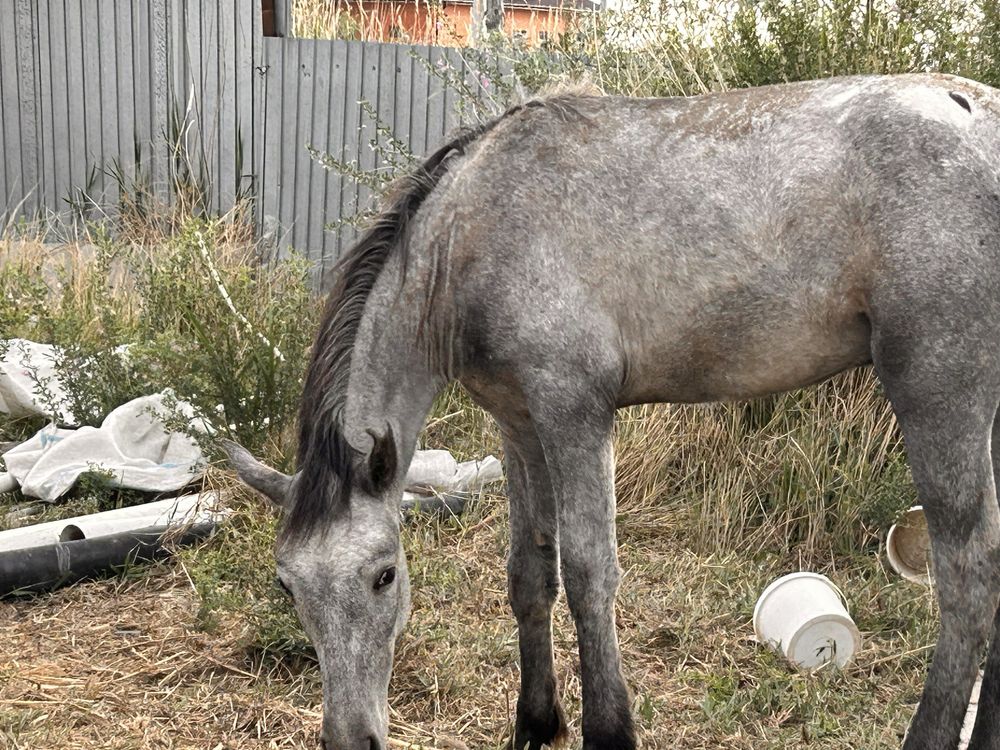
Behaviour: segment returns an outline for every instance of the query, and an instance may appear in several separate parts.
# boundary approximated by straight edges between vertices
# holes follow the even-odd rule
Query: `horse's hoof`
[[[616,729],[610,728],[597,732],[584,732],[583,750],[636,750],[637,744],[634,727],[630,719],[627,724]]]
[[[561,704],[557,701],[545,719],[523,713],[518,714],[514,738],[508,746],[509,750],[541,750],[560,746],[566,738],[567,728]]]

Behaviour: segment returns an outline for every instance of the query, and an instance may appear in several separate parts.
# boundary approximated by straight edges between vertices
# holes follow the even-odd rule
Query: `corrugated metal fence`
[[[455,49],[345,41],[303,40],[262,36],[260,0],[148,0],[0,0],[0,221],[42,217],[71,223],[109,209],[145,190],[160,200],[204,194],[209,212],[227,211],[240,196],[256,196],[256,219],[281,248],[294,247],[315,260],[321,277],[353,236],[353,230],[338,232],[325,229],[368,205],[370,190],[344,172],[373,170],[391,160],[394,140],[417,156],[427,152],[461,121],[456,90],[444,80],[450,76],[477,87],[478,75]],[[330,170],[314,157],[315,152],[325,152],[342,168]],[[279,20],[279,30],[289,26],[287,9]],[[431,68],[448,71],[447,75],[433,75]]]
[[[230,204],[253,168],[246,157],[253,153],[255,94],[252,63],[261,47],[260,14],[252,12],[253,2],[203,3],[198,0],[160,0],[152,3],[129,0],[0,0],[0,144],[3,148],[0,164],[0,206],[8,216],[78,218],[81,212],[118,204],[121,189],[143,188],[160,198],[169,198],[177,180],[185,175],[214,184],[209,208],[217,210]]]
[[[325,271],[355,235],[349,224],[337,233],[324,228],[367,207],[372,193],[364,183],[325,167],[310,151],[323,151],[345,171],[356,169],[367,173],[390,166],[394,158],[405,161],[392,145],[393,138],[412,154],[423,155],[442,142],[446,134],[463,120],[455,88],[446,84],[444,76],[430,73],[430,66],[476,86],[476,72],[455,49],[373,43],[266,38],[264,42],[262,64],[264,114],[262,156],[257,173],[259,208],[265,226],[275,219],[285,233],[285,243],[305,251]]]

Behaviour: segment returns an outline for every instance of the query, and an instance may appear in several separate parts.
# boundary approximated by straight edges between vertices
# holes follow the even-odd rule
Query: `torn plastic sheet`
[[[75,424],[75,418],[66,405],[66,392],[55,370],[55,362],[59,351],[53,346],[22,339],[12,339],[0,343],[0,411],[15,417],[33,416],[37,415],[48,416],[65,425]]]
[[[187,418],[198,429],[192,406],[165,393],[135,399],[113,410],[105,419],[100,428],[84,427],[73,430],[47,425],[31,439],[2,454],[8,472],[0,474],[0,487],[8,487],[13,479],[25,494],[51,503],[68,491],[82,474],[93,471],[105,473],[109,486],[153,492],[171,492],[180,490],[202,475],[206,462],[203,453],[193,438],[186,434],[169,430],[160,418],[167,415]]]

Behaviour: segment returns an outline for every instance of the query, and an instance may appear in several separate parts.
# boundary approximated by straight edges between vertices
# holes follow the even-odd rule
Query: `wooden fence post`
[[[268,37],[288,37],[292,35],[292,16],[291,12],[292,0],[261,0],[262,28],[262,35]]]

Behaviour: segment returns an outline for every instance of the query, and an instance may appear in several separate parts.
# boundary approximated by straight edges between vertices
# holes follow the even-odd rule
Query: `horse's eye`
[[[280,587],[285,594],[290,597],[294,596],[289,588],[279,576],[275,580],[276,584]]]
[[[394,567],[390,567],[383,571],[375,584],[374,589],[378,591],[390,585],[395,580],[396,568]]]

